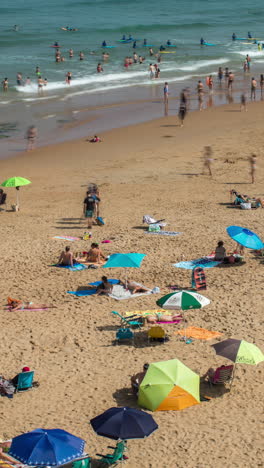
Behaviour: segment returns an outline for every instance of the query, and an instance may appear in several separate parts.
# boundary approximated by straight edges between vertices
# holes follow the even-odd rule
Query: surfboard
[[[216,46],[216,44],[212,44],[210,43],[204,42],[203,45],[210,46]]]
[[[106,46],[108,45],[104,46],[103,45],[100,47],[104,48],[108,48],[109,49],[117,47],[115,46]]]
[[[198,291],[207,289],[206,288],[206,280],[204,270],[202,267],[195,267],[192,271],[192,287]]]
[[[52,45],[48,47],[59,49],[57,48],[61,48],[61,46],[57,45],[59,46]]]
[[[78,31],[78,29],[76,28],[68,29],[64,27],[62,27],[59,29],[70,32]]]
[[[155,47],[155,45],[151,44],[144,44],[141,46],[146,47]]]
[[[160,54],[172,54],[176,53],[176,51],[159,51]]]

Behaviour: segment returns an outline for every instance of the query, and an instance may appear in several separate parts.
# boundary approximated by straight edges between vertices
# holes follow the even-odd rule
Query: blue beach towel
[[[195,267],[200,266],[204,268],[210,268],[215,267],[221,263],[222,262],[216,261],[214,261],[213,258],[208,257],[204,257],[195,260],[187,261],[182,261],[173,265],[174,267],[179,268],[187,269],[191,270]]]
[[[145,231],[146,234],[160,235],[167,236],[177,236],[182,234],[181,232],[169,231],[157,231],[159,232],[151,231]]]
[[[72,294],[78,296],[87,296],[94,295],[96,292],[96,288],[101,282],[102,281],[95,281],[97,282],[89,283],[89,285],[96,287],[94,289],[85,290],[73,291],[67,291],[67,293]],[[108,279],[109,283],[114,284],[118,284],[119,280],[117,279]]]
[[[73,265],[74,266],[66,265],[57,264],[51,265],[55,267],[67,269],[71,271],[81,271],[88,268],[86,267],[88,266],[78,263],[77,263]]]

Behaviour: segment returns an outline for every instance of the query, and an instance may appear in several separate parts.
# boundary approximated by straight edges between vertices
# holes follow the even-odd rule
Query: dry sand
[[[99,279],[105,269],[71,272],[49,267],[55,261],[67,242],[51,239],[55,235],[83,235],[85,223],[79,222],[86,185],[90,180],[99,183],[102,200],[101,212],[106,221],[106,226],[93,228],[93,240],[113,239],[103,247],[106,254],[134,251],[147,254],[141,269],[131,270],[130,277],[151,287],[159,285],[162,294],[169,293],[169,283],[189,287],[191,271],[176,269],[170,265],[183,257],[191,259],[210,253],[221,238],[229,250],[235,246],[224,230],[230,223],[245,226],[263,236],[263,209],[244,211],[226,206],[232,188],[251,195],[264,196],[263,181],[263,102],[250,105],[248,112],[240,113],[238,105],[226,106],[189,114],[184,128],[172,117],[105,133],[101,144],[91,144],[84,140],[39,149],[0,162],[1,181],[16,174],[29,178],[33,184],[21,189],[21,212],[1,212],[1,304],[5,303],[8,295],[25,300],[53,303],[58,308],[43,312],[1,312],[1,374],[11,378],[26,364],[35,370],[40,387],[12,399],[0,398],[0,438],[9,438],[38,427],[61,427],[87,440],[86,450],[94,459],[97,452],[106,453],[110,441],[94,435],[88,420],[111,406],[137,405],[128,392],[130,376],[141,369],[142,363],[177,358],[201,375],[210,367],[227,361],[216,356],[209,342],[195,341],[187,346],[174,335],[177,325],[165,325],[171,341],[157,346],[149,346],[140,332],[134,346],[112,345],[118,321],[109,312],[154,308],[159,294],[119,302],[103,297],[74,297],[65,292]],[[146,440],[129,441],[129,467],[177,467],[182,468],[263,467],[263,363],[256,366],[238,365],[231,394],[216,389],[213,393],[217,398],[179,412],[153,412],[160,429]],[[241,338],[256,343],[263,351],[263,262],[247,250],[244,265],[206,270],[208,288],[205,294],[212,302],[205,309],[188,313],[188,324],[223,332],[225,337]],[[140,227],[143,213],[169,220],[169,229],[184,232],[181,236],[173,238],[146,235]],[[203,164],[201,157],[203,146],[211,143],[214,151],[213,178],[202,174]],[[252,150],[258,154],[257,182],[251,186],[247,159]],[[80,241],[71,244],[73,251],[87,250],[90,241]],[[9,205],[14,202],[15,191],[7,188]],[[108,277],[120,277],[121,271],[111,270]],[[209,385],[204,391],[210,395]]]

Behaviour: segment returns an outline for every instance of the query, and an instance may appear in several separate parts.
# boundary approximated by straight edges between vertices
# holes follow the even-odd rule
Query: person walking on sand
[[[164,116],[168,116],[168,101],[169,91],[168,82],[165,82],[163,91],[164,93]]]
[[[201,80],[199,80],[197,86],[198,101],[199,107],[199,111],[202,111],[203,107],[203,97],[204,93],[203,84]]]
[[[88,224],[87,228],[90,229],[92,228],[92,224],[95,217],[96,209],[96,200],[94,196],[88,191],[85,198],[83,203],[84,208],[83,209],[84,215],[87,219],[88,220]]]
[[[257,82],[254,77],[252,77],[251,82],[251,100],[256,99],[256,94]]]
[[[247,111],[246,102],[246,94],[244,93],[242,93],[240,99],[240,110],[242,113],[243,109],[245,111]]]
[[[211,146],[205,146],[204,149],[204,169],[208,169],[209,174],[212,178],[212,174],[211,165],[213,161],[212,154],[213,156],[213,152]]]
[[[257,161],[257,156],[254,154],[252,154],[249,158],[250,168],[250,172],[252,184],[255,182],[256,165]]]
[[[32,125],[28,128],[26,136],[27,140],[27,151],[31,151],[31,150],[35,149],[35,144],[37,136],[37,129],[35,125]]]

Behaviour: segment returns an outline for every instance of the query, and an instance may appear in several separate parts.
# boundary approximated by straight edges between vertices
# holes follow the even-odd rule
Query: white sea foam
[[[256,50],[257,51],[248,50],[244,50],[242,51],[238,51],[234,52],[242,56],[246,57],[247,54],[251,56],[249,57],[262,57],[263,59],[264,55],[264,51],[260,51]]]
[[[227,58],[218,58],[220,59],[207,60],[203,60],[196,62],[187,62],[187,64],[182,66],[177,67],[178,70],[185,71],[190,71],[190,72],[198,70],[202,68],[214,66],[224,64],[229,62],[230,60]]]

